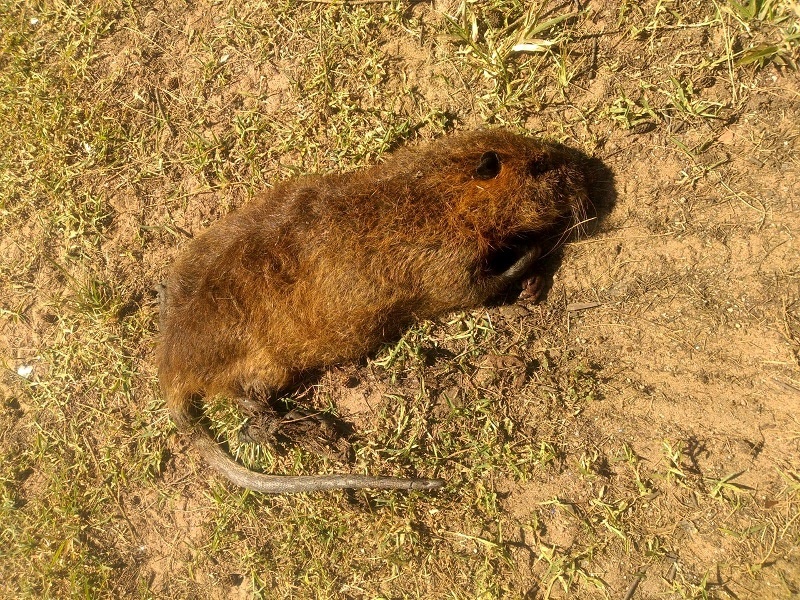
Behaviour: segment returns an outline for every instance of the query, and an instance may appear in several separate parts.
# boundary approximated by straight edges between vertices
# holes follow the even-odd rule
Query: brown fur
[[[487,130],[454,136],[425,147],[400,151],[374,167],[349,174],[305,177],[284,182],[218,222],[189,244],[169,274],[162,308],[162,335],[158,358],[160,380],[168,406],[180,429],[189,432],[211,464],[238,485],[268,493],[354,487],[435,489],[444,483],[438,480],[355,477],[346,475],[286,477],[257,474],[237,465],[212,439],[202,420],[197,398],[219,393],[234,397],[255,393],[272,396],[298,380],[308,370],[360,357],[401,333],[411,322],[487,302],[527,275],[540,252],[545,232],[571,221],[586,201],[586,185],[580,164],[565,149],[500,130]]]

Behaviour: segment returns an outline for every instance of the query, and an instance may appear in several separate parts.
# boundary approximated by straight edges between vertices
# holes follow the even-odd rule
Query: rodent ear
[[[501,167],[501,163],[499,155],[493,151],[488,151],[483,154],[475,171],[475,178],[483,180],[486,180],[494,178],[499,174]]]

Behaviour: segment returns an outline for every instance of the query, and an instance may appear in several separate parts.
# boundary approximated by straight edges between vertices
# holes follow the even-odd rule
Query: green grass
[[[797,422],[781,421],[772,380],[792,399],[798,388],[797,270],[781,232],[797,230],[790,192],[779,187],[796,166],[799,16],[791,1],[620,3],[604,10],[510,0],[441,3],[445,15],[425,5],[277,2],[169,6],[147,3],[0,0],[0,596],[14,598],[163,598],[249,596],[260,598],[619,598],[638,580],[633,598],[789,598],[800,587],[800,470]],[[296,448],[282,455],[238,439],[245,418],[223,402],[211,408],[212,421],[244,462],[280,473],[357,472],[445,477],[449,485],[438,495],[363,492],[270,498],[227,487],[176,433],[162,404],[152,360],[158,313],[150,292],[186,239],[274,182],[300,173],[355,170],[401,145],[487,124],[503,125],[564,141],[611,163],[618,179],[618,205],[601,235],[569,246],[547,300],[520,315],[494,307],[421,323],[365,364],[349,367],[369,408],[357,418],[352,466]],[[695,385],[680,393],[646,365],[647,354],[695,360],[708,347],[710,376],[679,372]],[[334,374],[319,381],[305,398],[320,408],[333,409],[346,388]],[[766,424],[761,441],[713,419],[746,404],[751,421]],[[728,343],[749,332],[773,352],[764,360],[725,354]],[[603,305],[584,314],[565,314],[567,301],[599,300]],[[755,165],[772,171],[766,191],[749,188]],[[657,177],[649,166],[669,162],[654,195],[639,179]],[[725,141],[726,129],[753,145],[753,155]],[[733,258],[724,268],[711,261],[723,247]],[[699,249],[690,257],[663,241]],[[759,118],[778,124],[765,135]],[[753,256],[734,261],[745,244]]]

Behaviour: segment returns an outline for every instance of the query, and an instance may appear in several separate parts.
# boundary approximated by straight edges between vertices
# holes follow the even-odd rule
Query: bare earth
[[[710,2],[546,3],[539,9],[513,1],[358,4],[148,0],[69,6],[0,2],[2,153],[0,157],[0,475],[0,595],[4,597],[249,598],[790,598],[800,595],[800,80],[796,71],[799,8],[792,2],[744,3],[760,12],[753,16]],[[335,367],[295,395],[298,400],[334,412],[352,425],[355,462],[346,465],[298,446],[282,454],[239,440],[243,419],[220,402],[209,411],[221,435],[247,464],[277,473],[353,472],[444,477],[449,485],[437,495],[365,492],[269,498],[231,488],[210,470],[174,430],[159,395],[152,359],[158,316],[151,289],[189,238],[272,182],[305,172],[354,169],[401,145],[433,139],[453,130],[500,125],[565,142],[599,159],[609,172],[590,231],[546,260],[551,279],[542,301],[478,310],[415,326],[402,340],[359,364]],[[511,45],[531,39],[555,44],[511,52]],[[566,15],[525,37],[522,23],[541,23]],[[749,59],[748,49],[764,47],[764,58]]]

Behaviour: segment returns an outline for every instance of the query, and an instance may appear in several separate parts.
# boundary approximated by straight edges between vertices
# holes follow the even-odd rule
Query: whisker
[[[579,221],[573,214],[574,223],[565,229],[561,231],[555,244],[546,252],[540,257],[540,260],[548,256],[564,245],[569,238],[571,233],[577,230],[579,235],[583,235],[586,231],[583,227],[585,224],[596,220],[596,217],[587,217],[584,213]]]

